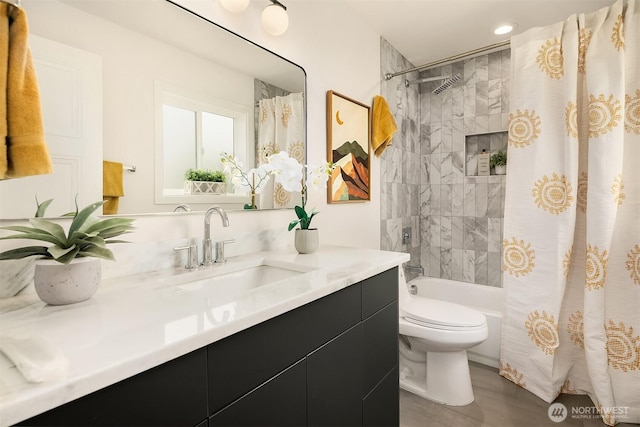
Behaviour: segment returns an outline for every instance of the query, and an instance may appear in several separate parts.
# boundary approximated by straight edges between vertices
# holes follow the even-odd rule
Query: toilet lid
[[[455,328],[480,326],[486,324],[486,318],[483,313],[462,305],[445,301],[427,298],[415,297],[410,299],[403,307],[404,317],[408,320],[414,320],[420,323],[433,325],[437,327],[450,327]]]

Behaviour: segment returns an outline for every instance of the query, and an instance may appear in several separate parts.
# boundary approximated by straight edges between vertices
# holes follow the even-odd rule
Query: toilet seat
[[[409,322],[419,325],[436,329],[457,330],[462,329],[466,330],[480,328],[486,326],[486,317],[480,312],[462,305],[445,301],[419,297],[413,297],[401,308],[404,313],[403,317]]]

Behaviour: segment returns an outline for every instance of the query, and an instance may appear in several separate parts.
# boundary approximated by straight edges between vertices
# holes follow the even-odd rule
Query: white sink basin
[[[230,263],[220,266],[215,266],[197,271],[187,275],[172,287],[177,292],[194,292],[207,297],[212,297],[218,303],[230,300],[256,289],[309,272],[308,268],[301,267],[294,265],[274,265],[265,259],[257,262],[234,265]]]

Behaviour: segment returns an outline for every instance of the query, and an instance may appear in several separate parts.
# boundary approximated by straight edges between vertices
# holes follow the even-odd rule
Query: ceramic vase
[[[496,165],[495,167],[494,165],[495,174],[498,175],[505,175],[506,173],[506,165]]]
[[[319,243],[319,233],[318,229],[295,229],[295,237],[294,244],[297,251],[301,254],[309,254],[315,252],[318,247]]]
[[[96,292],[101,281],[101,259],[86,257],[75,259],[68,264],[63,264],[49,259],[36,261],[34,280],[35,289],[41,300],[51,305],[62,305],[80,302],[91,298]]]

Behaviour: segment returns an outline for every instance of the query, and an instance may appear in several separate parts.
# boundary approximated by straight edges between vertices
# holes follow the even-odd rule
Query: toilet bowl
[[[435,402],[455,406],[460,406],[472,403],[474,399],[471,382],[466,350],[483,342],[488,336],[488,329],[486,319],[483,313],[462,305],[439,300],[414,296],[409,293],[401,268],[400,273],[399,305],[400,387],[406,390]]]

